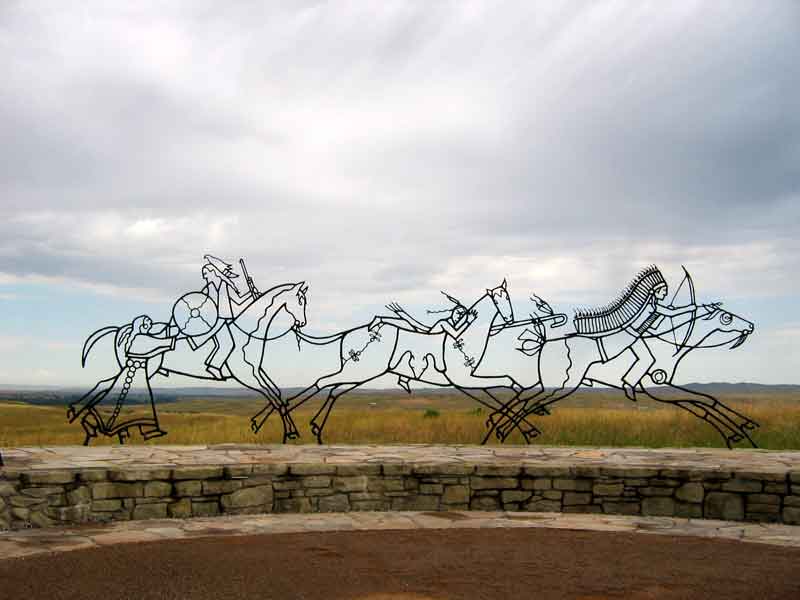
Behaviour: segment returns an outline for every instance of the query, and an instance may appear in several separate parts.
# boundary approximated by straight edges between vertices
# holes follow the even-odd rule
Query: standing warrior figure
[[[595,338],[602,362],[608,362],[630,348],[636,359],[623,377],[623,391],[630,400],[636,401],[636,388],[656,361],[643,336],[658,327],[663,317],[673,317],[696,311],[698,307],[694,304],[678,307],[668,306],[660,303],[667,297],[668,286],[659,269],[654,265],[641,271],[615,301],[602,308],[578,311],[574,318],[576,335]]]
[[[145,440],[165,435],[159,424],[151,387],[149,381],[159,369],[164,354],[175,348],[175,333],[168,323],[154,323],[148,315],[137,316],[130,324],[119,328],[109,327],[96,331],[85,344],[82,359],[84,365],[88,354],[94,344],[101,338],[110,333],[115,333],[115,349],[120,371],[114,376],[97,382],[94,388],[68,407],[67,415],[70,423],[81,417],[81,424],[86,434],[84,445],[88,445],[100,433],[109,436],[117,435],[121,444],[130,437],[130,428],[137,427]],[[134,407],[127,406],[126,400],[135,387],[145,390],[151,414],[143,414]],[[155,366],[149,362],[153,359]]]
[[[241,294],[233,281],[238,275],[234,272],[231,264],[211,255],[205,255],[202,270],[202,277],[207,283],[202,292],[214,300],[218,310],[218,320],[212,329],[203,335],[187,338],[194,350],[206,344],[209,340],[213,340],[214,348],[205,361],[206,369],[215,379],[224,380],[226,377],[222,370],[235,347],[235,343],[230,331],[230,323],[255,299],[252,291]]]

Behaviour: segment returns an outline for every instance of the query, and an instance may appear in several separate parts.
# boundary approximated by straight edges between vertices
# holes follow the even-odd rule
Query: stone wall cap
[[[62,470],[84,471],[95,468],[111,470],[141,469],[146,470],[195,468],[250,464],[322,464],[331,467],[340,464],[368,463],[373,465],[418,464],[519,465],[526,469],[572,467],[578,469],[609,468],[706,471],[713,470],[738,473],[758,473],[760,478],[768,477],[767,473],[800,473],[800,451],[729,450],[720,448],[593,448],[589,447],[428,445],[366,446],[311,446],[244,444],[221,444],[208,446],[82,446],[3,448],[3,455],[6,465],[0,468],[0,477],[13,478],[24,472]]]

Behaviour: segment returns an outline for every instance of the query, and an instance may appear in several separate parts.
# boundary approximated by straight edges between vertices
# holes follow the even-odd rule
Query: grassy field
[[[712,427],[682,410],[645,400],[634,404],[616,396],[594,392],[576,395],[556,406],[550,416],[530,418],[544,432],[534,443],[545,445],[671,447],[724,447],[724,441]],[[332,413],[325,430],[325,442],[334,444],[405,443],[478,444],[485,434],[486,408],[479,412],[471,401],[454,395],[426,395],[363,394],[342,399]],[[250,429],[249,417],[263,406],[260,401],[214,397],[193,399],[158,406],[161,425],[170,435],[146,443],[158,444],[269,443],[280,442],[279,421],[273,416],[257,436]],[[0,447],[82,444],[83,434],[79,425],[66,423],[64,407],[38,406],[0,401]],[[761,448],[800,450],[800,396],[775,394],[768,397],[724,397],[722,401],[762,424],[753,437]],[[293,414],[302,436],[296,443],[315,443],[307,424],[316,411],[315,405],[297,409]],[[516,433],[507,443],[522,443],[522,438]],[[92,443],[109,444],[117,440],[105,438]],[[135,434],[130,443],[144,443]]]

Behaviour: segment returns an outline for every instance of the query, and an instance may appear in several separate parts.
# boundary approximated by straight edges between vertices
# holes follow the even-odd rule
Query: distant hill
[[[800,392],[800,385],[788,384],[764,384],[741,382],[743,383],[735,383],[716,382],[712,383],[692,383],[682,386],[694,391],[712,394],[728,394],[732,393],[741,394],[760,394],[779,393],[783,394]]]
[[[78,399],[88,390],[82,388],[68,387],[2,386],[0,390],[0,401],[8,401],[39,405],[65,405]],[[193,398],[205,398],[218,400],[233,399],[260,398],[259,394],[251,390],[233,387],[179,387],[177,388],[154,388],[154,396],[159,404],[171,403]],[[691,390],[717,396],[741,395],[800,394],[800,385],[788,384],[770,384],[713,382],[715,383],[690,383],[683,386]],[[355,389],[350,395],[395,396],[407,397],[406,392],[398,388],[370,389]],[[439,395],[451,395],[455,393],[454,388],[420,388],[413,390],[416,395],[434,396]],[[148,396],[144,390],[132,389],[128,396],[127,403],[140,404],[148,402]],[[608,388],[584,388],[579,391],[590,394],[606,392]],[[283,395],[288,397],[302,390],[298,387],[282,389]]]

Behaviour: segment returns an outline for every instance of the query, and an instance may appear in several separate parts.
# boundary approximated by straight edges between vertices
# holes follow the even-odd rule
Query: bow
[[[692,312],[686,333],[680,344],[677,343],[674,324],[673,317],[670,317],[673,333],[673,337],[676,343],[676,349],[673,356],[677,356],[685,347],[693,331],[696,318],[697,310],[695,290],[694,284],[691,275],[683,264],[682,268],[685,274],[683,279],[676,290],[670,303],[670,307],[674,307],[674,302],[684,283],[688,283],[691,304],[695,306]]]

